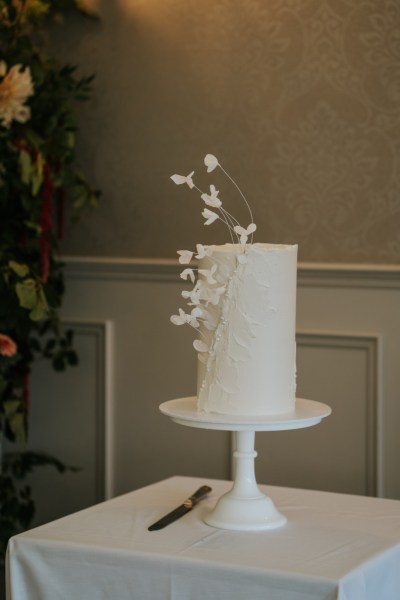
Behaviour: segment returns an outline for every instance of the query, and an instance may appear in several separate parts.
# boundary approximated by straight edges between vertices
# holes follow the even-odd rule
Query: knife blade
[[[185,500],[182,504],[150,526],[148,528],[149,531],[158,530],[163,528],[175,521],[193,509],[193,507],[197,505],[200,500],[204,498],[207,494],[211,492],[211,487],[204,485],[199,488],[195,493]]]

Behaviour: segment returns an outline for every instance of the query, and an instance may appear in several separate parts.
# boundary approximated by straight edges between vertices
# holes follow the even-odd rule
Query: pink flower
[[[17,352],[17,346],[13,340],[8,336],[3,334],[0,334],[0,355],[7,356],[9,357],[15,355]]]

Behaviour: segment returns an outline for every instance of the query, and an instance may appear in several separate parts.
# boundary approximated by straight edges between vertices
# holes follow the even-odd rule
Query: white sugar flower
[[[204,258],[208,256],[212,256],[212,248],[201,244],[196,244],[196,247],[197,253],[194,258],[200,259]]]
[[[170,320],[173,324],[178,325],[182,325],[186,323],[187,321],[186,317],[186,313],[182,310],[184,309],[179,308],[179,315],[172,315],[170,318]]]
[[[201,196],[201,197],[205,203],[206,204],[215,208],[217,208],[221,207],[222,203],[218,196],[219,191],[217,190],[216,189],[214,185],[210,185],[210,194],[205,194],[204,192]]]
[[[176,252],[179,256],[179,263],[182,264],[189,264],[192,258],[193,254],[193,252],[186,250],[180,250]]]
[[[175,184],[179,185],[184,184],[186,183],[189,187],[191,190],[194,186],[194,183],[192,179],[193,174],[194,176],[194,171],[192,171],[189,175],[185,176],[174,174],[171,178],[174,182]]]
[[[211,313],[207,310],[203,308],[202,311],[202,316],[204,325],[208,330],[213,331],[217,328],[218,322],[218,318],[215,313]]]
[[[208,209],[204,209],[202,213],[202,215],[206,220],[204,224],[207,225],[208,225],[212,224],[215,220],[219,219],[219,215],[216,213]]]
[[[218,305],[221,297],[225,290],[225,285],[217,288],[213,288],[205,286],[202,292],[202,298],[206,302],[206,306],[211,303],[213,305]]]
[[[200,244],[196,244],[197,255],[196,253],[195,257],[198,259],[201,259],[205,257],[206,255],[207,250],[204,245]]]
[[[205,342],[201,340],[196,339],[195,341],[194,339],[193,345],[196,351],[203,353],[204,352],[208,352],[209,350],[209,349]]]
[[[191,314],[188,314],[183,311],[183,309],[179,308],[179,315],[172,315],[170,318],[171,322],[176,325],[183,325],[187,323],[195,328],[199,327],[199,323],[197,318],[201,316],[202,312],[201,308],[194,308],[191,312]]]
[[[189,268],[188,268],[181,272],[180,277],[185,280],[189,279],[188,278],[188,276],[193,284],[195,283],[195,277],[193,269]]]
[[[0,83],[0,122],[4,127],[8,128],[13,120],[24,124],[30,117],[30,108],[24,105],[28,98],[34,94],[34,90],[29,67],[25,67],[23,71],[23,66],[19,64],[12,66],[7,74],[7,66],[4,61],[0,61],[0,75],[3,79]]]
[[[190,300],[190,305],[195,305],[193,306],[199,305],[201,296],[203,293],[204,284],[200,281],[197,281],[196,285],[194,286],[193,290],[190,291],[184,290],[181,292],[181,296],[187,300]]]
[[[256,224],[252,223],[245,229],[240,226],[236,226],[235,225],[234,230],[240,237],[240,243],[242,244],[246,244],[249,235],[256,231]]]
[[[195,328],[199,327],[199,321],[196,319],[201,316],[202,312],[201,308],[200,307],[196,307],[192,310],[190,315],[186,315],[187,321],[191,326]]]
[[[216,280],[213,276],[215,273],[217,269],[217,265],[213,264],[210,270],[206,269],[199,269],[199,274],[206,278],[208,284],[215,284]]]
[[[215,156],[211,154],[207,154],[204,159],[204,162],[207,167],[207,172],[211,172],[219,165],[218,160]]]

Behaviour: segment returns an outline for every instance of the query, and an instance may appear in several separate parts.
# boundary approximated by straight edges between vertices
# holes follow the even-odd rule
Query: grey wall
[[[298,242],[302,261],[398,263],[400,258],[400,172],[399,167],[400,101],[400,58],[398,52],[400,5],[394,0],[167,0],[97,0],[102,20],[96,24],[83,19],[70,20],[56,28],[55,44],[60,57],[79,64],[82,72],[97,74],[93,100],[81,111],[80,159],[92,182],[104,191],[101,207],[70,234],[63,249],[70,254],[137,257],[173,257],[177,248],[193,246],[197,241],[223,243],[227,233],[217,225],[205,230],[200,214],[201,200],[195,195],[174,186],[168,179],[174,172],[203,172],[202,157],[208,152],[214,153],[240,184],[253,208],[258,229],[257,241]],[[241,220],[243,213],[236,194],[230,189],[221,198]],[[203,186],[221,182],[209,176]]]

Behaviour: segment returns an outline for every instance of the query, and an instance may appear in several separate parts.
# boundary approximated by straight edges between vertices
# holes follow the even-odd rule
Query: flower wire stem
[[[229,174],[222,166],[219,162],[218,165],[223,172],[228,178],[236,188],[244,201],[246,205],[250,215],[251,223],[253,223],[253,215],[250,206],[243,193],[237,184]],[[251,234],[251,244],[253,240],[253,234]]]

